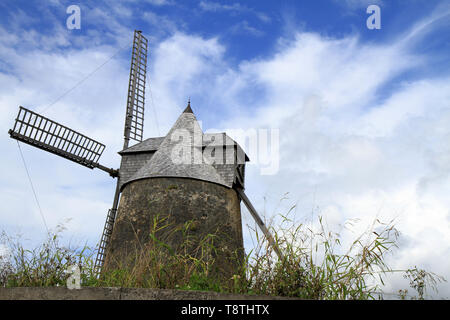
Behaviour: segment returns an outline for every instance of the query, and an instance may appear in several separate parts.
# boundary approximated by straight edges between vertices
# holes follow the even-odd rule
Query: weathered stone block
[[[162,221],[169,225],[155,233],[157,238],[178,253],[187,252],[193,256],[199,258],[210,259],[215,262],[211,265],[211,276],[229,279],[238,272],[239,264],[242,260],[244,254],[240,206],[240,202],[235,190],[214,183],[193,179],[165,177],[136,180],[124,186],[115,223],[103,270],[106,272],[115,268],[126,266],[133,257],[141,254],[140,250],[145,247],[152,239],[151,234],[155,219]],[[212,238],[212,244],[215,249],[206,254],[198,249],[201,241],[211,235],[216,235]],[[190,244],[186,245],[186,238],[189,238]]]

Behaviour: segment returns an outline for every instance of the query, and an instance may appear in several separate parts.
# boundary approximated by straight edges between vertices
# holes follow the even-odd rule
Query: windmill
[[[97,168],[108,173],[112,178],[116,178],[116,187],[112,207],[108,212],[104,226],[95,263],[95,271],[99,275],[105,262],[107,250],[111,251],[110,244],[116,220],[121,192],[129,190],[135,181],[141,181],[145,178],[161,178],[161,174],[154,173],[155,162],[166,169],[184,173],[178,176],[183,178],[187,177],[194,181],[212,182],[208,188],[217,188],[218,184],[223,187],[220,192],[228,192],[238,199],[237,204],[242,200],[277,254],[283,258],[268,230],[244,192],[244,168],[247,157],[236,143],[224,133],[211,137],[213,142],[215,137],[224,138],[223,144],[232,145],[236,155],[240,153],[242,162],[235,161],[227,164],[212,166],[204,164],[199,167],[186,167],[180,171],[181,166],[171,163],[164,152],[170,149],[171,145],[167,137],[152,138],[143,140],[144,110],[148,41],[140,31],[135,30],[134,34],[128,90],[124,132],[124,141],[123,150],[118,153],[122,156],[120,169],[110,168],[99,163],[100,158],[105,148],[105,145],[57,122],[21,106],[18,113],[13,129],[8,132],[11,138],[15,139],[72,161],[91,169]],[[198,126],[189,101],[187,108],[180,117],[175,126],[180,124]],[[166,178],[175,179],[177,174],[166,173]],[[130,139],[139,142],[130,147]],[[237,213],[240,222],[240,208]],[[120,227],[115,234],[120,234]],[[208,136],[202,134],[202,139]],[[200,149],[206,149],[204,144]],[[239,235],[242,239],[242,230]],[[123,209],[124,215],[128,213]]]

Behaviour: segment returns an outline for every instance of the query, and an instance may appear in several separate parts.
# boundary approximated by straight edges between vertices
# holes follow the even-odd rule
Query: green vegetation
[[[210,290],[221,291],[221,286],[215,278],[211,277],[213,259],[211,254],[215,249],[214,242],[217,235],[209,234],[200,239],[191,233],[196,227],[194,221],[188,221],[180,228],[173,227],[169,222],[168,217],[155,217],[149,231],[149,240],[145,243],[138,243],[138,247],[126,257],[121,257],[119,261],[110,261],[114,267],[109,266],[97,281],[97,286],[120,287],[136,287],[181,289]],[[181,239],[179,247],[174,248],[170,246],[172,237]]]
[[[374,221],[372,225],[344,248],[343,238],[340,233],[329,230],[320,216],[315,226],[295,223],[288,216],[281,216],[279,225],[270,229],[284,257],[281,261],[263,236],[256,230],[250,230],[254,235],[252,251],[244,257],[244,261],[239,261],[240,269],[231,279],[223,279],[213,276],[214,256],[214,240],[217,235],[209,235],[201,239],[194,239],[189,236],[189,222],[181,229],[173,229],[173,234],[182,233],[183,245],[175,250],[159,237],[160,231],[171,226],[163,219],[155,220],[151,230],[148,243],[142,245],[130,259],[126,266],[121,265],[97,278],[93,271],[96,250],[85,246],[81,249],[62,246],[59,242],[61,230],[51,233],[43,244],[33,250],[26,250],[18,240],[10,237],[3,233],[1,237],[1,244],[8,248],[9,254],[0,257],[0,285],[8,287],[25,286],[65,286],[69,275],[66,270],[73,264],[78,264],[82,270],[81,279],[82,286],[97,286],[144,287],[211,291],[285,296],[309,299],[374,299],[385,298],[380,291],[386,275],[395,272],[402,272],[417,296],[410,296],[407,289],[398,291],[398,299],[424,299],[428,289],[437,290],[437,283],[447,280],[439,276],[421,269],[393,270],[386,264],[386,258],[396,246],[399,233],[392,223],[385,224],[378,220]],[[348,224],[341,228],[347,229]]]
[[[87,280],[94,278],[93,270],[94,252],[86,246],[80,249],[76,249],[60,245],[60,236],[64,228],[61,226],[57,226],[56,231],[48,234],[44,242],[39,246],[31,250],[25,249],[19,237],[13,238],[9,236],[4,232],[0,235],[0,244],[9,251],[2,256],[0,255],[0,286],[9,287],[66,286],[66,281],[69,276],[67,272],[69,266],[76,264],[82,267],[83,272],[82,277],[85,282],[94,283]]]

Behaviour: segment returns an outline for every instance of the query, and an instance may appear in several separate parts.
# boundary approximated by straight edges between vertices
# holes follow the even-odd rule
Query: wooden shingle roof
[[[129,182],[141,179],[156,177],[179,177],[195,179],[216,183],[231,188],[233,183],[235,164],[214,165],[209,163],[204,157],[202,150],[206,146],[219,143],[225,145],[236,146],[240,148],[234,140],[228,137],[225,133],[213,134],[203,134],[203,133],[189,105],[178,119],[165,137],[151,138],[120,152],[121,156],[143,153],[152,153],[151,158],[144,164],[132,175],[126,178],[126,181],[122,181],[121,188]],[[193,150],[185,154],[180,150]],[[249,160],[243,152],[247,161]]]

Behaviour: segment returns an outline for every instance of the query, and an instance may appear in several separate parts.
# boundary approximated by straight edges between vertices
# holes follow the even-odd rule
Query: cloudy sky
[[[450,37],[450,7],[447,1],[407,0],[233,1],[176,1],[172,0],[74,1],[55,0],[47,1],[6,0],[0,3],[0,143],[1,151],[0,228],[11,234],[20,233],[33,244],[43,239],[47,227],[52,229],[62,222],[66,225],[65,241],[95,245],[100,237],[107,211],[111,207],[115,181],[102,171],[89,169],[24,144],[20,145],[41,209],[36,203],[17,143],[6,134],[12,126],[20,105],[41,113],[107,145],[100,163],[109,167],[119,167],[120,159],[117,153],[121,148],[133,29],[140,29],[149,40],[148,86],[146,94],[145,137],[164,136],[185,107],[189,96],[194,111],[204,130],[225,131],[232,135],[240,130],[254,130],[260,134],[279,132],[278,170],[272,174],[261,174],[269,162],[259,149],[251,150],[242,142],[251,159],[246,172],[246,190],[256,207],[267,219],[295,205],[295,218],[304,223],[320,215],[333,227],[357,217],[365,225],[378,218],[386,222],[393,218],[401,234],[399,247],[388,260],[395,270],[417,266],[441,275],[450,280]],[[381,8],[381,29],[368,29],[366,8],[373,3]],[[81,10],[81,29],[67,29],[67,7],[76,4]],[[390,293],[409,286],[399,275],[389,279],[385,290]],[[245,225],[252,224],[248,211],[243,210],[245,246],[251,248],[250,234]],[[444,282],[437,297],[450,297],[450,285]]]

